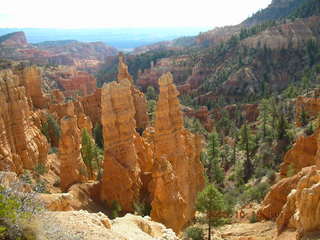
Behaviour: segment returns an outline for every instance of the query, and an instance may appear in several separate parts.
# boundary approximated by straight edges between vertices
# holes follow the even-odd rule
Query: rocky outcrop
[[[319,136],[319,131],[316,131],[313,135],[309,136],[300,136],[296,141],[293,147],[285,154],[283,163],[280,166],[280,175],[283,177],[287,177],[289,170],[291,175],[297,173],[305,167],[315,165],[316,163],[316,154],[318,149],[317,140]]]
[[[41,86],[42,82],[41,72],[40,69],[35,66],[30,66],[32,67],[27,67],[22,70],[21,77],[23,81],[26,88],[27,95],[32,99],[33,106],[37,108],[44,108],[48,107],[48,103],[49,99],[43,95]]]
[[[266,219],[276,219],[278,234],[280,234],[288,228],[292,228],[296,229],[298,233],[295,239],[299,239],[306,234],[312,232],[319,231],[320,227],[319,209],[318,209],[320,198],[320,174],[319,165],[320,153],[319,148],[320,144],[319,133],[319,129],[316,133],[308,137],[300,137],[291,150],[286,154],[285,161],[281,167],[281,173],[284,178],[274,185],[264,199],[258,212],[258,217]],[[291,177],[284,177],[289,174],[296,174]],[[289,166],[293,166],[294,171],[289,170]]]
[[[61,188],[65,191],[73,184],[78,183],[85,182],[87,179],[87,170],[85,165],[82,159],[80,150],[81,146],[81,134],[77,124],[77,116],[64,116],[60,121],[61,130],[61,134],[59,142],[59,158],[61,162],[60,169]]]
[[[302,125],[301,119],[302,113],[304,110],[308,119],[317,117],[320,111],[320,100],[318,97],[310,98],[299,96],[296,100],[296,116],[295,114],[296,125],[299,127],[303,126]]]
[[[211,132],[213,128],[214,122],[211,118],[210,116],[210,112],[209,112],[207,107],[206,106],[202,106],[197,110],[195,110],[191,108],[185,107],[183,110],[183,111],[186,116],[195,118],[199,120],[205,129],[209,132]]]
[[[180,57],[163,58],[159,60],[155,63],[152,62],[150,68],[145,70],[138,73],[137,85],[138,85],[145,91],[148,86],[152,86],[158,90],[158,81],[159,77],[167,72],[171,72],[173,75],[177,83],[180,84],[184,83],[191,73],[192,69],[190,62],[190,58],[187,56],[178,56]]]
[[[31,100],[27,98],[26,90],[19,75],[14,75],[11,70],[6,70],[0,72],[0,142],[0,165],[2,170],[11,170],[20,173],[23,167],[25,169],[32,169],[39,163],[45,164],[48,150],[48,144],[46,138],[35,124],[33,120],[39,118],[38,114],[33,114],[30,109],[30,104]]]
[[[83,96],[91,94],[96,90],[96,82],[95,78],[86,72],[82,72],[78,71],[73,68],[68,68],[66,71],[62,72],[57,75],[56,79],[63,88],[65,90],[64,92],[65,96],[83,95]]]
[[[151,217],[157,221],[159,221],[179,232],[187,222],[193,218],[195,210],[195,200],[197,192],[201,191],[204,186],[204,178],[203,167],[200,162],[201,142],[200,137],[192,134],[183,128],[183,120],[178,97],[178,92],[173,82],[172,74],[168,73],[159,78],[160,92],[159,99],[157,104],[154,139],[154,168],[152,174],[152,183],[150,188],[153,195]]]
[[[123,217],[110,220],[107,216],[100,212],[98,213],[90,213],[86,211],[70,211],[68,212],[45,212],[37,218],[37,239],[46,239],[50,240],[63,239],[103,240],[151,240],[155,239],[162,240],[177,240],[179,239],[171,229],[167,229],[164,225],[153,221],[148,217],[144,217],[128,214]]]
[[[128,71],[128,67],[125,63],[124,61],[124,57],[121,53],[119,56],[118,72],[117,79],[119,83],[122,83],[128,81],[131,85],[131,94],[133,98],[135,113],[136,128],[142,130],[144,130],[147,126],[148,122],[147,107],[147,102],[145,97],[143,93],[136,88],[133,84],[133,80],[131,75],[130,75]]]
[[[121,83],[113,82],[103,86],[101,95],[102,111],[101,121],[103,127],[104,149],[104,173],[102,181],[101,200],[107,201],[110,206],[113,200],[118,202],[124,211],[133,211],[133,203],[139,200],[139,194],[141,187],[140,170],[138,156],[134,144],[134,140],[138,135],[135,129],[136,125],[134,120],[135,110],[131,89],[131,83],[127,78],[119,82]]]
[[[293,227],[297,229],[300,234],[319,230],[320,224],[319,209],[318,209],[320,198],[320,184],[319,186],[320,178],[320,170],[315,167],[310,167],[304,170],[304,175],[300,174],[300,178],[295,188],[293,189],[288,196],[286,204],[284,205],[280,214],[277,220],[278,233],[281,233],[285,228],[289,227]]]
[[[89,116],[94,126],[95,125],[98,123],[101,123],[101,89],[96,89],[96,90],[93,94],[82,97],[79,98],[79,100],[82,104],[83,105],[84,113],[88,116]]]

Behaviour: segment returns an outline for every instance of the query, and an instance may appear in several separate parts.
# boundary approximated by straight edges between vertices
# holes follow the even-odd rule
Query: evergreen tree
[[[97,123],[95,127],[94,128],[93,133],[95,141],[99,148],[103,149],[104,148],[103,133],[103,132],[101,124]]]
[[[198,210],[206,215],[206,216],[205,220],[208,225],[208,240],[211,240],[211,230],[212,226],[217,226],[222,224],[223,222],[223,218],[222,216],[225,209],[225,205],[222,193],[221,194],[213,184],[208,184],[203,191],[199,193],[197,198],[196,205]]]
[[[224,174],[224,173],[220,165],[219,159],[220,155],[219,148],[220,144],[219,143],[219,137],[217,133],[213,131],[210,135],[209,133],[207,150],[208,154],[208,174],[209,182],[214,182],[218,184],[223,184]]]
[[[147,87],[146,96],[147,100],[156,100],[157,97],[156,92],[153,86],[149,86]]]
[[[255,143],[254,142],[248,126],[246,121],[240,131],[241,140],[240,143],[246,154],[246,158],[244,162],[244,181],[246,184],[253,174],[253,165],[251,157],[253,151],[255,147]]]
[[[81,151],[82,157],[88,169],[89,174],[89,178],[92,179],[94,175],[94,169],[95,167],[98,171],[98,178],[101,174],[101,167],[100,165],[102,153],[101,152],[86,129],[84,128],[82,131],[82,142]]]

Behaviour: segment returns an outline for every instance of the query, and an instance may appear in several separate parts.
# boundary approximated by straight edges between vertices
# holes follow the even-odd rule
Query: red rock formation
[[[35,66],[30,66],[32,67],[28,67],[24,68],[21,74],[21,77],[26,88],[27,95],[32,99],[33,106],[37,108],[47,108],[49,99],[43,95],[41,86],[42,80],[40,69]]]
[[[297,173],[303,168],[309,166],[315,165],[316,163],[316,159],[315,159],[318,148],[317,143],[317,139],[319,135],[319,131],[317,131],[317,132],[310,136],[300,136],[296,141],[292,148],[285,154],[283,163],[280,166],[280,173],[282,177],[287,177],[288,170],[293,171],[293,173]]]
[[[205,106],[201,106],[198,110],[194,110],[191,108],[187,108],[187,107],[183,109],[185,115],[189,117],[193,117],[199,119],[201,123],[206,130],[210,132],[212,131],[214,122],[213,121],[210,117],[210,114],[207,107]]]
[[[61,162],[60,169],[61,188],[65,191],[71,186],[76,183],[86,182],[87,178],[87,170],[85,165],[82,159],[80,150],[81,146],[81,133],[78,127],[77,122],[77,116],[66,116],[61,119],[60,123],[61,129],[61,134],[59,144],[59,158]]]
[[[298,233],[296,239],[301,239],[302,236],[310,232],[318,231],[320,227],[320,215],[318,206],[320,201],[320,173],[319,166],[320,152],[319,148],[320,146],[319,129],[313,136],[307,137],[301,137],[290,151],[287,153],[284,164],[293,164],[298,173],[291,177],[284,178],[274,185],[264,199],[258,212],[258,216],[267,219],[276,219],[276,220],[279,235],[287,228],[296,228]],[[312,166],[301,168],[306,165],[312,165]],[[281,171],[287,170],[282,167]]]
[[[21,172],[22,168],[28,169],[32,169],[39,163],[45,164],[48,150],[48,144],[45,137],[34,123],[33,118],[37,118],[40,117],[30,111],[30,99],[27,98],[26,94],[26,90],[21,79],[18,75],[14,75],[10,70],[0,71],[0,154],[0,168],[15,171],[19,173]]]
[[[178,56],[180,57],[164,58],[160,59],[156,64],[151,64],[151,69],[146,69],[142,72],[139,73],[137,83],[145,92],[148,86],[152,86],[157,89],[158,87],[158,80],[161,75],[167,72],[172,72],[175,78],[177,83],[184,84],[186,80],[190,74],[192,70],[191,64],[188,64],[190,60],[188,56]],[[189,85],[192,86],[194,85]]]
[[[121,83],[124,81],[129,81],[131,85],[131,90],[134,104],[135,112],[136,128],[141,129],[145,129],[148,123],[147,106],[147,102],[145,97],[143,93],[133,86],[133,80],[131,76],[128,71],[128,66],[125,64],[123,55],[119,55],[118,75],[117,78],[118,82]]]
[[[136,126],[134,118],[135,114],[135,109],[131,89],[131,84],[127,78],[119,83],[113,82],[106,85],[102,88],[101,98],[102,108],[102,116],[101,120],[103,128],[104,144],[104,173],[102,181],[101,200],[105,200],[110,206],[114,199],[121,205],[124,211],[133,211],[133,203],[139,200],[139,194],[141,186],[139,161],[134,143],[134,139],[139,136],[135,130]]]
[[[84,113],[88,116],[89,116],[93,124],[96,125],[96,124],[101,122],[101,89],[96,89],[96,90],[93,94],[79,98],[79,100],[82,104],[84,109]]]
[[[68,68],[66,72],[62,72],[58,74],[57,79],[60,85],[64,88],[65,92],[64,91],[65,96],[72,96],[76,94],[87,95],[94,93],[96,89],[96,82],[95,78],[86,72],[79,72],[72,68]]]
[[[150,188],[153,196],[151,217],[155,220],[161,222],[179,232],[184,226],[188,222],[194,217],[195,207],[195,200],[197,192],[201,191],[204,186],[204,176],[203,167],[200,162],[201,142],[200,137],[192,134],[183,128],[183,120],[179,101],[177,97],[179,94],[173,82],[172,74],[168,73],[159,78],[160,92],[159,98],[157,105],[154,139],[154,168],[152,174],[152,183]]]

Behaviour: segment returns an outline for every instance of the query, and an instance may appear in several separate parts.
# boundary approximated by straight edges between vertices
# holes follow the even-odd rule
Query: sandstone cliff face
[[[202,190],[204,183],[203,167],[199,160],[201,148],[201,139],[184,129],[183,124],[183,120],[178,99],[178,92],[173,82],[172,74],[168,73],[159,78],[160,92],[159,99],[157,103],[154,140],[154,146],[155,166],[152,174],[153,180],[150,188],[153,196],[151,217],[156,220],[162,222],[176,231],[179,232],[186,223],[194,216],[195,208],[194,204],[197,192]]]
[[[315,165],[316,163],[316,154],[318,149],[317,140],[319,136],[319,130],[312,135],[310,136],[302,136],[297,139],[296,142],[292,148],[285,154],[283,163],[280,166],[280,173],[282,177],[286,177],[289,170],[293,172],[293,173],[297,173],[303,168],[309,166]]]
[[[143,93],[136,88],[133,84],[133,80],[131,76],[128,71],[128,66],[125,64],[123,55],[119,55],[119,59],[118,72],[117,79],[119,83],[122,83],[128,81],[131,85],[131,89],[135,111],[135,115],[136,127],[137,128],[142,130],[146,128],[148,123],[147,106],[147,102],[145,97]]]
[[[0,135],[0,149],[1,169],[11,170],[20,173],[22,169],[32,169],[39,163],[45,164],[48,150],[48,144],[44,135],[42,135],[40,131],[32,119],[40,117],[31,113],[30,106],[30,99],[27,98],[26,90],[21,79],[18,75],[14,75],[10,70],[0,72],[0,130],[1,128]]]
[[[48,98],[45,97],[42,92],[41,85],[42,80],[41,75],[40,69],[35,66],[30,66],[32,67],[28,67],[24,68],[21,74],[21,77],[23,81],[26,88],[27,95],[32,99],[33,106],[37,108],[46,108],[48,105]]]
[[[98,123],[101,123],[101,89],[96,89],[96,90],[93,94],[79,98],[79,101],[82,103],[84,111],[85,114],[90,117],[90,119],[94,125]]]
[[[60,85],[64,88],[65,92],[64,91],[65,96],[73,96],[77,94],[84,95],[89,95],[93,93],[96,89],[96,82],[95,78],[86,72],[84,72],[78,71],[73,68],[69,68],[64,72],[62,72],[58,74],[56,78]]]
[[[60,169],[61,188],[65,191],[73,184],[78,183],[85,182],[87,179],[87,170],[85,165],[82,159],[80,150],[81,146],[81,133],[78,127],[77,122],[77,116],[66,116],[61,119],[60,123],[61,129],[61,134],[59,142],[59,158],[61,162]]]
[[[103,126],[104,148],[104,175],[102,180],[101,199],[106,201],[110,205],[114,199],[121,205],[124,211],[133,211],[133,203],[139,200],[139,192],[141,187],[140,170],[137,153],[134,144],[134,138],[139,136],[135,130],[136,125],[134,120],[135,112],[134,102],[131,92],[131,83],[126,78],[119,83],[113,82],[104,86],[101,93],[102,113],[101,121]]]
[[[270,219],[276,219],[278,231],[279,235],[287,228],[296,228],[298,233],[297,238],[298,240],[305,234],[309,232],[318,231],[320,227],[319,209],[318,209],[320,198],[320,187],[319,189],[320,177],[319,162],[320,156],[319,145],[320,147],[319,129],[316,133],[308,137],[300,137],[290,151],[286,154],[284,162],[281,166],[281,174],[284,178],[274,185],[266,196],[258,213],[261,218]],[[290,165],[294,167],[294,171],[295,175],[291,177],[286,177]]]
[[[141,109],[140,103],[135,100],[137,95],[145,101],[144,95],[133,87],[126,69],[120,57],[119,73],[118,83],[113,82],[103,86],[101,96],[102,110],[101,119],[103,130],[105,151],[104,172],[101,188],[101,200],[106,201],[110,206],[115,199],[121,205],[124,212],[133,211],[133,204],[139,202],[150,204],[152,208],[151,215],[152,219],[159,221],[178,232],[194,217],[195,209],[195,199],[197,194],[204,186],[204,169],[200,162],[200,154],[202,146],[200,137],[192,134],[183,127],[183,119],[177,92],[171,73],[166,74],[159,79],[160,95],[157,105],[155,128],[150,127],[145,130],[142,137],[136,132],[140,118],[136,116],[140,112],[142,116],[146,114],[146,110]]]

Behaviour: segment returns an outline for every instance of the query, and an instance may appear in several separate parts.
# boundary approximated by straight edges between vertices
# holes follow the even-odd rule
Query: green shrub
[[[257,220],[257,216],[255,212],[253,212],[250,217],[249,219],[250,223],[255,223],[259,220]]]
[[[113,219],[117,217],[119,217],[120,214],[122,210],[122,208],[119,202],[115,200],[114,199],[111,203],[110,210],[110,218]]]
[[[34,171],[40,175],[42,175],[48,171],[46,168],[46,166],[42,163],[38,163],[34,169]]]
[[[189,227],[185,230],[184,235],[186,239],[199,240],[203,240],[204,238],[204,234],[202,229],[198,227],[196,227],[192,226],[194,227]]]
[[[151,205],[144,202],[135,202],[134,205],[134,209],[136,214],[142,216],[150,216],[151,210]]]

